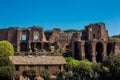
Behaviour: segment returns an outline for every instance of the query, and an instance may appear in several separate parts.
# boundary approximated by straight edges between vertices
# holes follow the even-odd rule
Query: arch
[[[114,53],[114,43],[110,42],[108,42],[107,47],[107,55],[111,54],[109,53]]]
[[[49,43],[44,43],[44,49],[47,51],[49,51],[50,47],[49,48]]]
[[[92,44],[88,42],[85,42],[84,51],[85,49],[85,58],[89,60],[90,61],[92,61]]]
[[[81,58],[80,49],[81,47],[80,42],[74,42],[74,55],[75,59],[76,59],[80,60]]]
[[[23,42],[20,44],[20,51],[23,52],[24,52],[28,51],[28,47],[27,43]]]
[[[40,43],[36,43],[36,47],[38,50],[42,49],[42,44]]]
[[[103,58],[103,52],[104,48],[103,47],[103,43],[99,42],[96,44],[96,53],[97,51],[96,58],[97,63],[98,62],[102,62]]]

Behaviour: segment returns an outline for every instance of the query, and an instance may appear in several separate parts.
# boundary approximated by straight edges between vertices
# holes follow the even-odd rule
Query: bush
[[[42,77],[46,80],[50,78],[51,74],[48,70],[46,70],[46,69],[42,71],[40,75]]]
[[[38,72],[37,74],[36,70],[32,69],[27,69],[23,71],[22,75],[25,77],[29,77],[31,79],[29,80],[34,80],[35,77],[38,76]]]
[[[102,63],[103,67],[106,67],[106,69],[104,68],[106,70],[110,72],[114,78],[120,78],[119,74],[120,76],[120,54],[116,55],[114,54],[109,55],[104,61],[103,59],[103,65]],[[108,69],[107,70],[107,68],[108,68]]]
[[[53,50],[52,49],[51,54],[57,56],[61,56],[62,55],[61,50],[57,49],[58,50]]]
[[[80,63],[80,61],[78,60],[73,59],[75,58],[70,57],[66,57],[65,59],[67,63],[66,68],[69,69],[73,68],[74,67],[79,65]]]
[[[93,68],[92,70],[93,64],[93,63],[87,60],[81,60],[79,65],[75,67],[74,68],[74,72],[80,75],[81,79],[83,80],[87,77],[86,76],[90,75],[89,76],[92,74],[93,74]]]
[[[15,76],[15,69],[13,65],[8,58],[0,58],[0,79],[3,80],[12,80]]]

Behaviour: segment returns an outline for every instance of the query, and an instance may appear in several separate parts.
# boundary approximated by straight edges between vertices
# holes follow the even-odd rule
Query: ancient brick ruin
[[[36,48],[40,50],[42,49],[49,50],[50,46],[49,48],[49,41],[47,41],[42,28],[38,26],[36,27],[37,26],[32,26],[34,27],[26,28],[11,27],[7,29],[1,29],[0,32],[0,40],[7,40],[13,44],[15,51],[19,52],[34,51],[35,47]]]
[[[104,56],[108,56],[110,53],[114,53],[116,54],[120,53],[120,42],[114,41],[112,41],[109,39],[108,32],[105,27],[105,24],[101,22],[99,23],[91,24],[87,26],[85,26],[85,29],[81,32],[71,32],[67,33],[62,31],[62,30],[58,28],[54,28],[53,31],[52,35],[50,36],[49,40],[47,40],[43,30],[42,27],[37,26],[33,26],[28,28],[10,27],[7,29],[0,29],[0,40],[7,40],[12,43],[16,52],[25,52],[29,51],[34,52],[36,47],[38,50],[42,50],[43,49],[47,51],[54,49],[60,49],[65,52],[66,50],[70,52],[71,52],[72,56],[76,58],[77,59],[82,59],[86,58],[91,61],[96,62],[96,61],[98,62],[102,61],[102,60]]]

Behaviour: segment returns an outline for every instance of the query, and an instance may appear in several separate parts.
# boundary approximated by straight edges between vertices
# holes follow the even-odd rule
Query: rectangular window
[[[34,40],[38,40],[38,35],[34,35]]]
[[[18,71],[19,71],[19,66],[17,65],[15,65],[15,70]]]
[[[26,40],[26,34],[22,34],[22,40]]]

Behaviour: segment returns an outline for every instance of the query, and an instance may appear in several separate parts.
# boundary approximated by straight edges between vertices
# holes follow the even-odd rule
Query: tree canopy
[[[114,35],[112,36],[110,37],[112,38],[120,38],[120,35]]]
[[[111,40],[116,41],[120,41],[120,38],[110,38]]]
[[[83,30],[84,29],[79,30],[73,29],[67,29],[69,30],[64,30],[64,32],[82,32]]]
[[[9,59],[7,58],[0,58],[0,79],[3,80],[12,80],[15,76],[15,69],[13,65]]]
[[[120,35],[113,35],[113,37],[112,35],[110,39],[114,41],[120,41]]]
[[[0,57],[8,57],[14,55],[14,50],[13,46],[10,42],[3,40],[5,41],[0,41]]]
[[[40,75],[42,77],[46,80],[48,80],[50,78],[51,74],[48,70],[47,71],[46,69],[42,71]]]
[[[101,79],[102,80],[105,78],[109,80],[115,80],[120,79],[120,75],[119,77],[120,73],[120,54],[110,54],[109,56],[105,57],[103,61],[101,62],[103,63],[98,63],[95,68],[95,72],[96,70],[99,75],[100,75]]]
[[[81,60],[79,65],[75,67],[74,68],[74,72],[80,75],[82,80],[84,80],[88,74],[90,76],[93,72],[92,66],[93,68],[93,63],[87,60]]]
[[[22,74],[24,77],[28,77],[32,80],[34,80],[35,77],[39,75],[38,74],[37,71],[31,68],[24,70]]]
[[[73,59],[75,58],[70,57],[66,57],[65,59],[67,63],[67,68],[72,68],[80,64],[80,61],[78,60]]]
[[[119,77],[120,79],[119,74],[120,76],[120,54],[116,55],[111,54],[110,56],[106,58],[103,62],[103,66],[108,68],[108,69],[112,74],[114,77]]]

